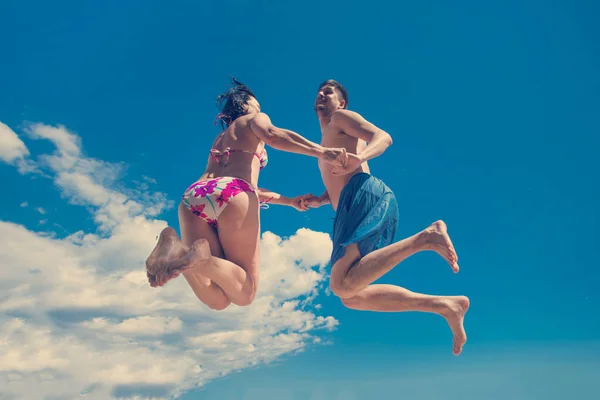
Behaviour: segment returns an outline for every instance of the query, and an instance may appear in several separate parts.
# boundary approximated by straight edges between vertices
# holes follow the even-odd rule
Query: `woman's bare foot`
[[[196,268],[203,263],[210,259],[212,255],[208,241],[204,237],[194,242],[183,256],[165,263],[163,265],[161,270],[155,276],[158,286],[164,286],[168,281],[177,277],[184,270]]]
[[[441,314],[446,320],[453,334],[453,354],[457,357],[461,352],[463,347],[467,340],[467,336],[464,327],[464,317],[470,305],[470,300],[464,296],[452,296],[442,300],[445,309]]]
[[[182,243],[174,229],[170,227],[166,227],[160,234],[158,242],[151,254],[146,261],[147,274],[149,282],[152,287],[162,286],[169,280],[177,276],[170,277],[161,284],[157,279],[159,275],[163,275],[168,265],[184,256],[188,250],[184,244]]]
[[[458,257],[451,240],[447,232],[447,226],[443,221],[439,220],[432,224],[422,232],[423,239],[425,248],[436,252],[448,262],[455,274],[459,272]]]

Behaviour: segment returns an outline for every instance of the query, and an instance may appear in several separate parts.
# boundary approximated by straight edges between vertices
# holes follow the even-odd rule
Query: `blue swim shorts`
[[[362,257],[393,242],[399,218],[399,211],[395,195],[390,188],[385,185],[383,181],[367,173],[358,173],[351,178],[341,192],[334,223],[333,234],[333,249],[331,257],[331,267],[345,254],[345,247],[352,243],[357,243],[359,251]]]

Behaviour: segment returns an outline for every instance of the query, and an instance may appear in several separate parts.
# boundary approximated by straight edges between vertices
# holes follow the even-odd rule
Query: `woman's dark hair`
[[[239,117],[246,114],[246,106],[247,102],[250,97],[256,97],[250,88],[240,82],[234,77],[232,77],[233,86],[225,93],[218,96],[216,102],[221,112],[217,117],[223,130],[224,129],[232,124],[231,123]]]

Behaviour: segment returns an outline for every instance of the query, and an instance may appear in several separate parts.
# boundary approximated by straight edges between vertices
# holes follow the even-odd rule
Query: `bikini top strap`
[[[234,152],[243,152],[247,153],[252,154],[258,158],[260,161],[261,159],[261,157],[255,152],[250,151],[241,149],[234,149],[229,151]]]
[[[215,160],[218,163],[220,163],[219,158],[226,155],[227,159],[225,160],[225,164],[229,160],[230,154],[232,150],[228,147],[222,152],[214,148],[210,150],[210,154],[211,158]]]
[[[241,149],[232,149],[228,146],[224,151],[220,151],[214,148],[210,150],[210,157],[218,163],[220,163],[219,158],[223,156],[226,156],[225,165],[228,161],[231,153],[236,152],[243,152],[247,153],[252,154],[258,158],[261,165],[261,167],[263,163],[263,159],[255,152],[250,151]],[[263,154],[267,151],[263,150]]]

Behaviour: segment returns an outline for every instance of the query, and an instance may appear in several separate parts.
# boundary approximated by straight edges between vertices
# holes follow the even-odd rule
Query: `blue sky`
[[[26,139],[27,124],[63,125],[79,137],[88,156],[123,168],[122,182],[135,186],[149,176],[152,188],[174,203],[190,182],[202,173],[214,134],[215,98],[228,87],[228,76],[234,75],[254,89],[262,106],[276,124],[318,141],[321,133],[312,106],[318,84],[329,77],[341,81],[350,93],[350,107],[394,136],[394,145],[371,163],[371,170],[396,192],[400,208],[398,239],[412,234],[439,218],[445,219],[458,252],[461,271],[457,276],[434,254],[417,254],[380,280],[418,291],[437,294],[466,294],[472,299],[466,323],[469,340],[460,358],[451,356],[451,335],[442,318],[421,314],[379,314],[348,310],[322,290],[314,302],[323,306],[314,313],[339,320],[336,330],[316,333],[327,345],[307,345],[299,355],[286,354],[269,365],[246,369],[186,393],[183,399],[257,399],[270,392],[282,399],[365,398],[361,393],[405,393],[415,399],[437,398],[435,386],[443,387],[444,398],[563,398],[575,388],[589,394],[600,390],[591,373],[600,354],[600,298],[597,291],[599,246],[599,169],[594,157],[600,144],[600,51],[597,45],[599,5],[589,1],[461,2],[424,1],[416,3],[336,1],[327,2],[209,1],[60,3],[13,0],[0,4],[3,61],[0,66],[0,121],[17,133],[32,154],[53,151],[48,141]],[[0,200],[0,220],[24,225],[30,231],[54,231],[58,237],[81,230],[93,233],[97,227],[87,207],[76,206],[54,182],[19,173],[12,165],[0,164],[6,190]],[[315,159],[271,150],[269,167],[262,172],[259,185],[286,195],[323,192]],[[262,229],[286,238],[302,227],[330,233],[334,211],[325,207],[305,213],[274,206],[262,214]],[[172,206],[156,217],[177,227],[176,209]],[[31,210],[43,206],[46,215]]]

